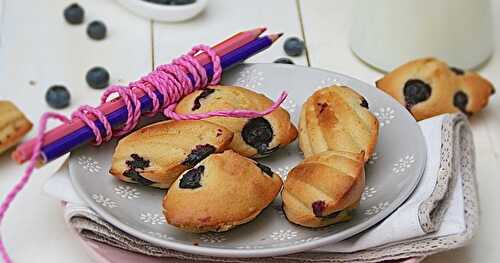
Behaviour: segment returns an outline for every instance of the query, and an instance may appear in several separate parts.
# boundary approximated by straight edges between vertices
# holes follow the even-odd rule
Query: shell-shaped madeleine
[[[375,148],[378,137],[378,132],[379,124],[377,119],[368,109],[369,105],[366,99],[348,87],[342,86],[331,86],[316,91],[303,105],[301,112],[299,127],[299,145],[305,156],[306,157],[329,150],[344,151],[356,153],[363,151],[365,162],[369,159]]]
[[[364,163],[364,153],[355,153],[336,151],[326,151],[321,153],[307,158],[301,163],[290,171],[284,184],[284,189],[282,193],[283,203],[283,208],[288,220],[297,224],[309,227],[320,227],[343,221],[350,219],[348,212],[357,206],[360,199],[365,184]]]
[[[290,120],[290,116],[288,112],[282,108],[279,108],[266,116],[251,119],[226,117],[212,117],[205,120],[225,127],[234,132],[234,137],[230,147],[233,150],[246,157],[262,157],[270,154],[281,147],[285,146],[293,141],[297,136],[297,130]],[[241,109],[246,110],[263,111],[269,108],[273,103],[270,99],[263,95],[241,87],[231,86],[212,86],[206,89],[195,91],[181,100],[176,107],[175,111],[182,114],[210,112],[220,110],[237,110]]]
[[[166,195],[163,202],[164,214],[168,223],[189,232],[226,231],[238,225],[251,221],[266,207],[270,204],[280,191],[282,184],[281,178],[269,168],[248,158],[242,156],[230,150],[221,153],[211,155],[193,168],[182,174],[174,183]]]
[[[161,188],[168,188],[182,172],[192,167],[212,153],[221,152],[227,148],[232,140],[233,134],[230,130],[210,122],[188,120],[190,121],[166,121],[153,124],[142,128],[130,134],[119,141],[112,158],[112,166],[109,172],[121,180]]]

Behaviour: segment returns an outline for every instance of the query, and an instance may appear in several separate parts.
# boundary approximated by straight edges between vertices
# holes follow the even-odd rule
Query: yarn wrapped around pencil
[[[222,72],[219,56],[209,47],[205,45],[198,45],[185,55],[173,60],[171,64],[159,65],[154,71],[137,81],[130,83],[128,87],[120,86],[111,86],[102,94],[101,103],[105,103],[112,94],[118,94],[126,106],[128,116],[124,126],[114,130],[104,114],[95,108],[87,105],[80,106],[70,117],[80,119],[93,131],[95,139],[94,144],[99,145],[110,140],[114,137],[123,135],[131,131],[137,124],[142,114],[140,100],[132,89],[140,89],[151,98],[153,106],[151,110],[143,114],[151,116],[162,110],[165,116],[178,120],[201,119],[216,116],[221,116],[245,118],[254,118],[263,116],[277,109],[286,98],[287,93],[283,92],[270,108],[262,112],[244,110],[217,111],[195,115],[187,115],[173,114],[172,110],[180,99],[197,89],[204,88],[208,85],[214,85],[219,83]],[[35,139],[35,147],[24,174],[19,181],[9,192],[0,206],[0,227],[5,215],[6,211],[19,192],[24,188],[28,181],[41,156],[41,149],[48,120],[55,119],[64,122],[72,121],[61,114],[47,112],[43,114],[39,123],[38,135]],[[205,52],[209,57],[213,65],[213,74],[210,81],[204,68],[193,56],[198,52]],[[1,238],[0,233],[0,254],[5,263],[12,263]],[[103,133],[88,116],[93,115],[102,122],[104,129]],[[163,97],[162,104],[155,92],[159,92]],[[191,80],[188,74],[192,76]]]

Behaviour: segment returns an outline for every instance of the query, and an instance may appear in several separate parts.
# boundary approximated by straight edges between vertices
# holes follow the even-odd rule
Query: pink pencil
[[[220,57],[250,42],[255,39],[264,32],[267,28],[258,28],[238,33],[213,47],[216,52]],[[45,136],[44,145],[49,144],[79,129],[85,125],[80,119],[76,119],[69,124],[63,124],[47,132]],[[17,148],[12,154],[12,158],[19,163],[23,163],[29,159],[32,153],[35,142],[33,138],[25,143],[17,147]],[[99,110],[105,114],[108,114],[124,106],[124,102],[119,98],[108,102],[98,107]],[[203,65],[208,64],[210,60],[206,54],[202,53],[197,55],[195,58]],[[135,89],[134,92],[140,97],[146,95],[141,90]],[[94,116],[89,115],[90,119],[95,120]]]

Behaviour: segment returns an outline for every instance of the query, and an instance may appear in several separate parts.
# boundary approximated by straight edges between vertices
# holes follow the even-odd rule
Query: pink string
[[[6,197],[3,201],[0,207],[0,226],[10,205],[17,195],[25,186],[32,175],[33,171],[36,166],[40,156],[47,123],[49,119],[56,119],[66,123],[70,122],[66,117],[60,114],[51,112],[43,113],[39,123],[39,127],[36,141],[34,147],[33,154],[30,159],[27,167],[24,174],[18,182],[9,192]],[[4,262],[7,263],[11,263],[13,262],[10,258],[4,245],[3,240],[0,232],[0,253]]]
[[[103,94],[101,98],[101,104],[106,102],[112,94],[118,94],[126,106],[128,114],[126,123],[117,130],[113,131],[111,125],[103,113],[93,107],[86,105],[80,107],[71,115],[72,119],[81,119],[94,133],[95,140],[94,144],[99,145],[109,140],[114,136],[120,136],[129,132],[136,126],[142,114],[151,116],[162,110],[165,116],[177,120],[196,120],[216,116],[247,118],[253,118],[266,115],[277,109],[286,98],[287,93],[283,92],[276,102],[269,108],[261,112],[246,110],[215,111],[206,113],[181,115],[174,112],[175,107],[180,99],[197,89],[204,88],[208,85],[215,85],[219,83],[222,71],[220,59],[212,49],[204,45],[197,45],[189,53],[173,60],[171,64],[161,65],[148,75],[143,77],[138,81],[130,83],[128,87],[114,86],[109,87]],[[47,122],[51,118],[67,123],[71,121],[58,113],[47,112],[42,115],[32,155],[25,170],[24,174],[19,181],[9,192],[0,207],[0,226],[10,205],[20,191],[24,188],[32,174],[42,154],[41,149],[43,144]],[[199,52],[206,52],[213,64],[214,73],[209,84],[207,74],[204,68],[193,56]],[[141,113],[141,102],[133,89],[141,89],[152,101],[152,108],[150,112]],[[0,253],[4,262],[9,263],[13,262],[9,256],[5,247],[0,232]],[[91,114],[103,123],[105,131],[104,138],[99,129],[89,117]],[[160,101],[154,91],[158,91],[163,97],[163,104],[160,106]],[[193,77],[194,86],[189,77],[188,73]]]

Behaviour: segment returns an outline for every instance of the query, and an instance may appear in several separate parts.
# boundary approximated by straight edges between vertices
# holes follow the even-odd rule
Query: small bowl
[[[140,16],[157,21],[168,22],[174,22],[183,21],[191,18],[199,14],[206,6],[208,0],[196,0],[193,4],[179,5],[167,5],[152,3],[142,0],[115,0],[120,4],[133,13]]]

